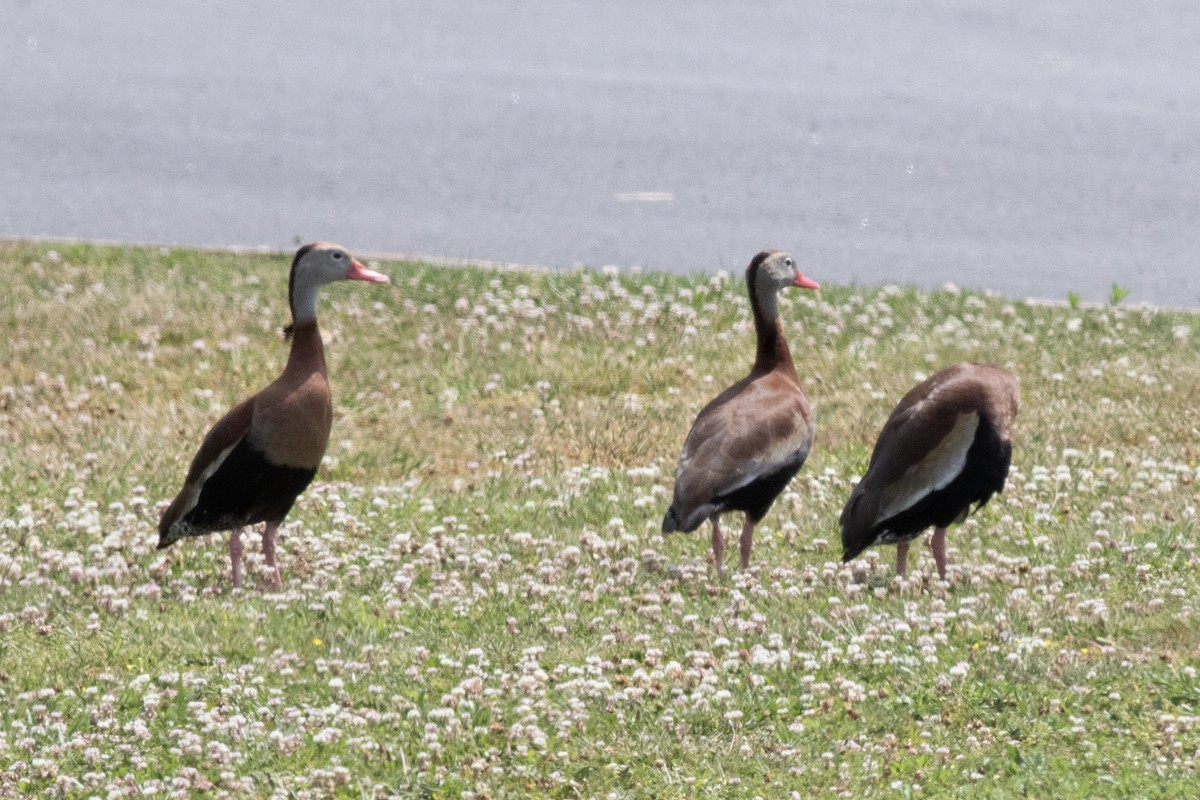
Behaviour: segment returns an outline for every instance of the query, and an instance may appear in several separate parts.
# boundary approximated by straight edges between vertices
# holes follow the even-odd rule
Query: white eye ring
[[[785,260],[785,265],[788,267],[793,267],[794,263],[793,261],[790,257]]]

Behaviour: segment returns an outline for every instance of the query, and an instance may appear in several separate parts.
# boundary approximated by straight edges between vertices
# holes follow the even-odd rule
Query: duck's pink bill
[[[816,282],[806,277],[801,273],[797,272],[792,285],[803,288],[812,289],[819,289],[820,285]]]
[[[367,268],[362,264],[356,260],[352,259],[350,267],[345,276],[346,279],[385,283],[389,283],[389,278],[385,275]]]

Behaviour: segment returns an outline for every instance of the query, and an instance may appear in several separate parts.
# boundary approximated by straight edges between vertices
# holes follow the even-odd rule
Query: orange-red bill
[[[801,273],[797,271],[795,278],[792,285],[803,288],[812,289],[819,289],[820,285],[816,282],[806,277]]]
[[[367,268],[357,260],[352,259],[350,267],[345,276],[346,279],[385,283],[389,283],[389,278],[385,275]]]

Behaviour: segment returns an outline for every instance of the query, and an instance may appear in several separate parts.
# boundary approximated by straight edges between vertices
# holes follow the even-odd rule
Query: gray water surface
[[[1157,0],[1139,4],[958,0],[672,3],[642,0],[491,2],[164,2],[132,0],[85,4],[0,0],[0,235],[289,248],[298,240],[332,239],[354,249],[559,266],[612,264],[674,271],[739,269],[764,246],[788,248],[817,281],[964,285],[1024,297],[1104,299],[1114,281],[1131,290],[1129,300],[1200,308],[1200,3]]]

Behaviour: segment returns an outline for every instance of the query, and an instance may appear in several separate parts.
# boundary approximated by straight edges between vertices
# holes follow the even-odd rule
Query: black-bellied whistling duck
[[[756,357],[749,375],[726,389],[701,410],[688,434],[677,467],[672,503],[663,520],[662,532],[693,531],[706,520],[711,520],[713,553],[719,575],[725,577],[723,561],[724,543],[718,520],[722,512],[740,510],[746,515],[740,541],[740,568],[748,568],[754,528],[806,460],[815,432],[813,413],[802,390],[778,314],[777,293],[788,285],[817,290],[820,286],[800,273],[788,253],[770,249],[755,256],[745,272],[757,337]]]
[[[284,371],[271,385],[232,408],[207,434],[191,464],[183,488],[160,519],[158,549],[167,547],[179,539],[228,529],[233,586],[241,586],[241,528],[265,521],[262,545],[265,563],[275,571],[275,585],[282,585],[275,554],[276,531],[294,503],[313,478],[325,452],[331,430],[332,409],[322,340],[315,315],[319,287],[341,279],[387,282],[388,277],[368,269],[335,244],[320,242],[301,246],[293,259],[289,281],[289,302],[292,316],[290,353]]]
[[[936,528],[930,544],[941,580],[946,576],[945,536],[948,525],[965,520],[975,503],[978,509],[1004,488],[1011,461],[1011,436],[1020,401],[1019,381],[1013,374],[999,367],[975,364],[957,364],[938,372],[909,391],[892,412],[879,435],[865,475],[852,492],[841,515],[843,561],[849,561],[873,544],[897,544],[897,575],[905,575],[909,543],[929,527]]]

